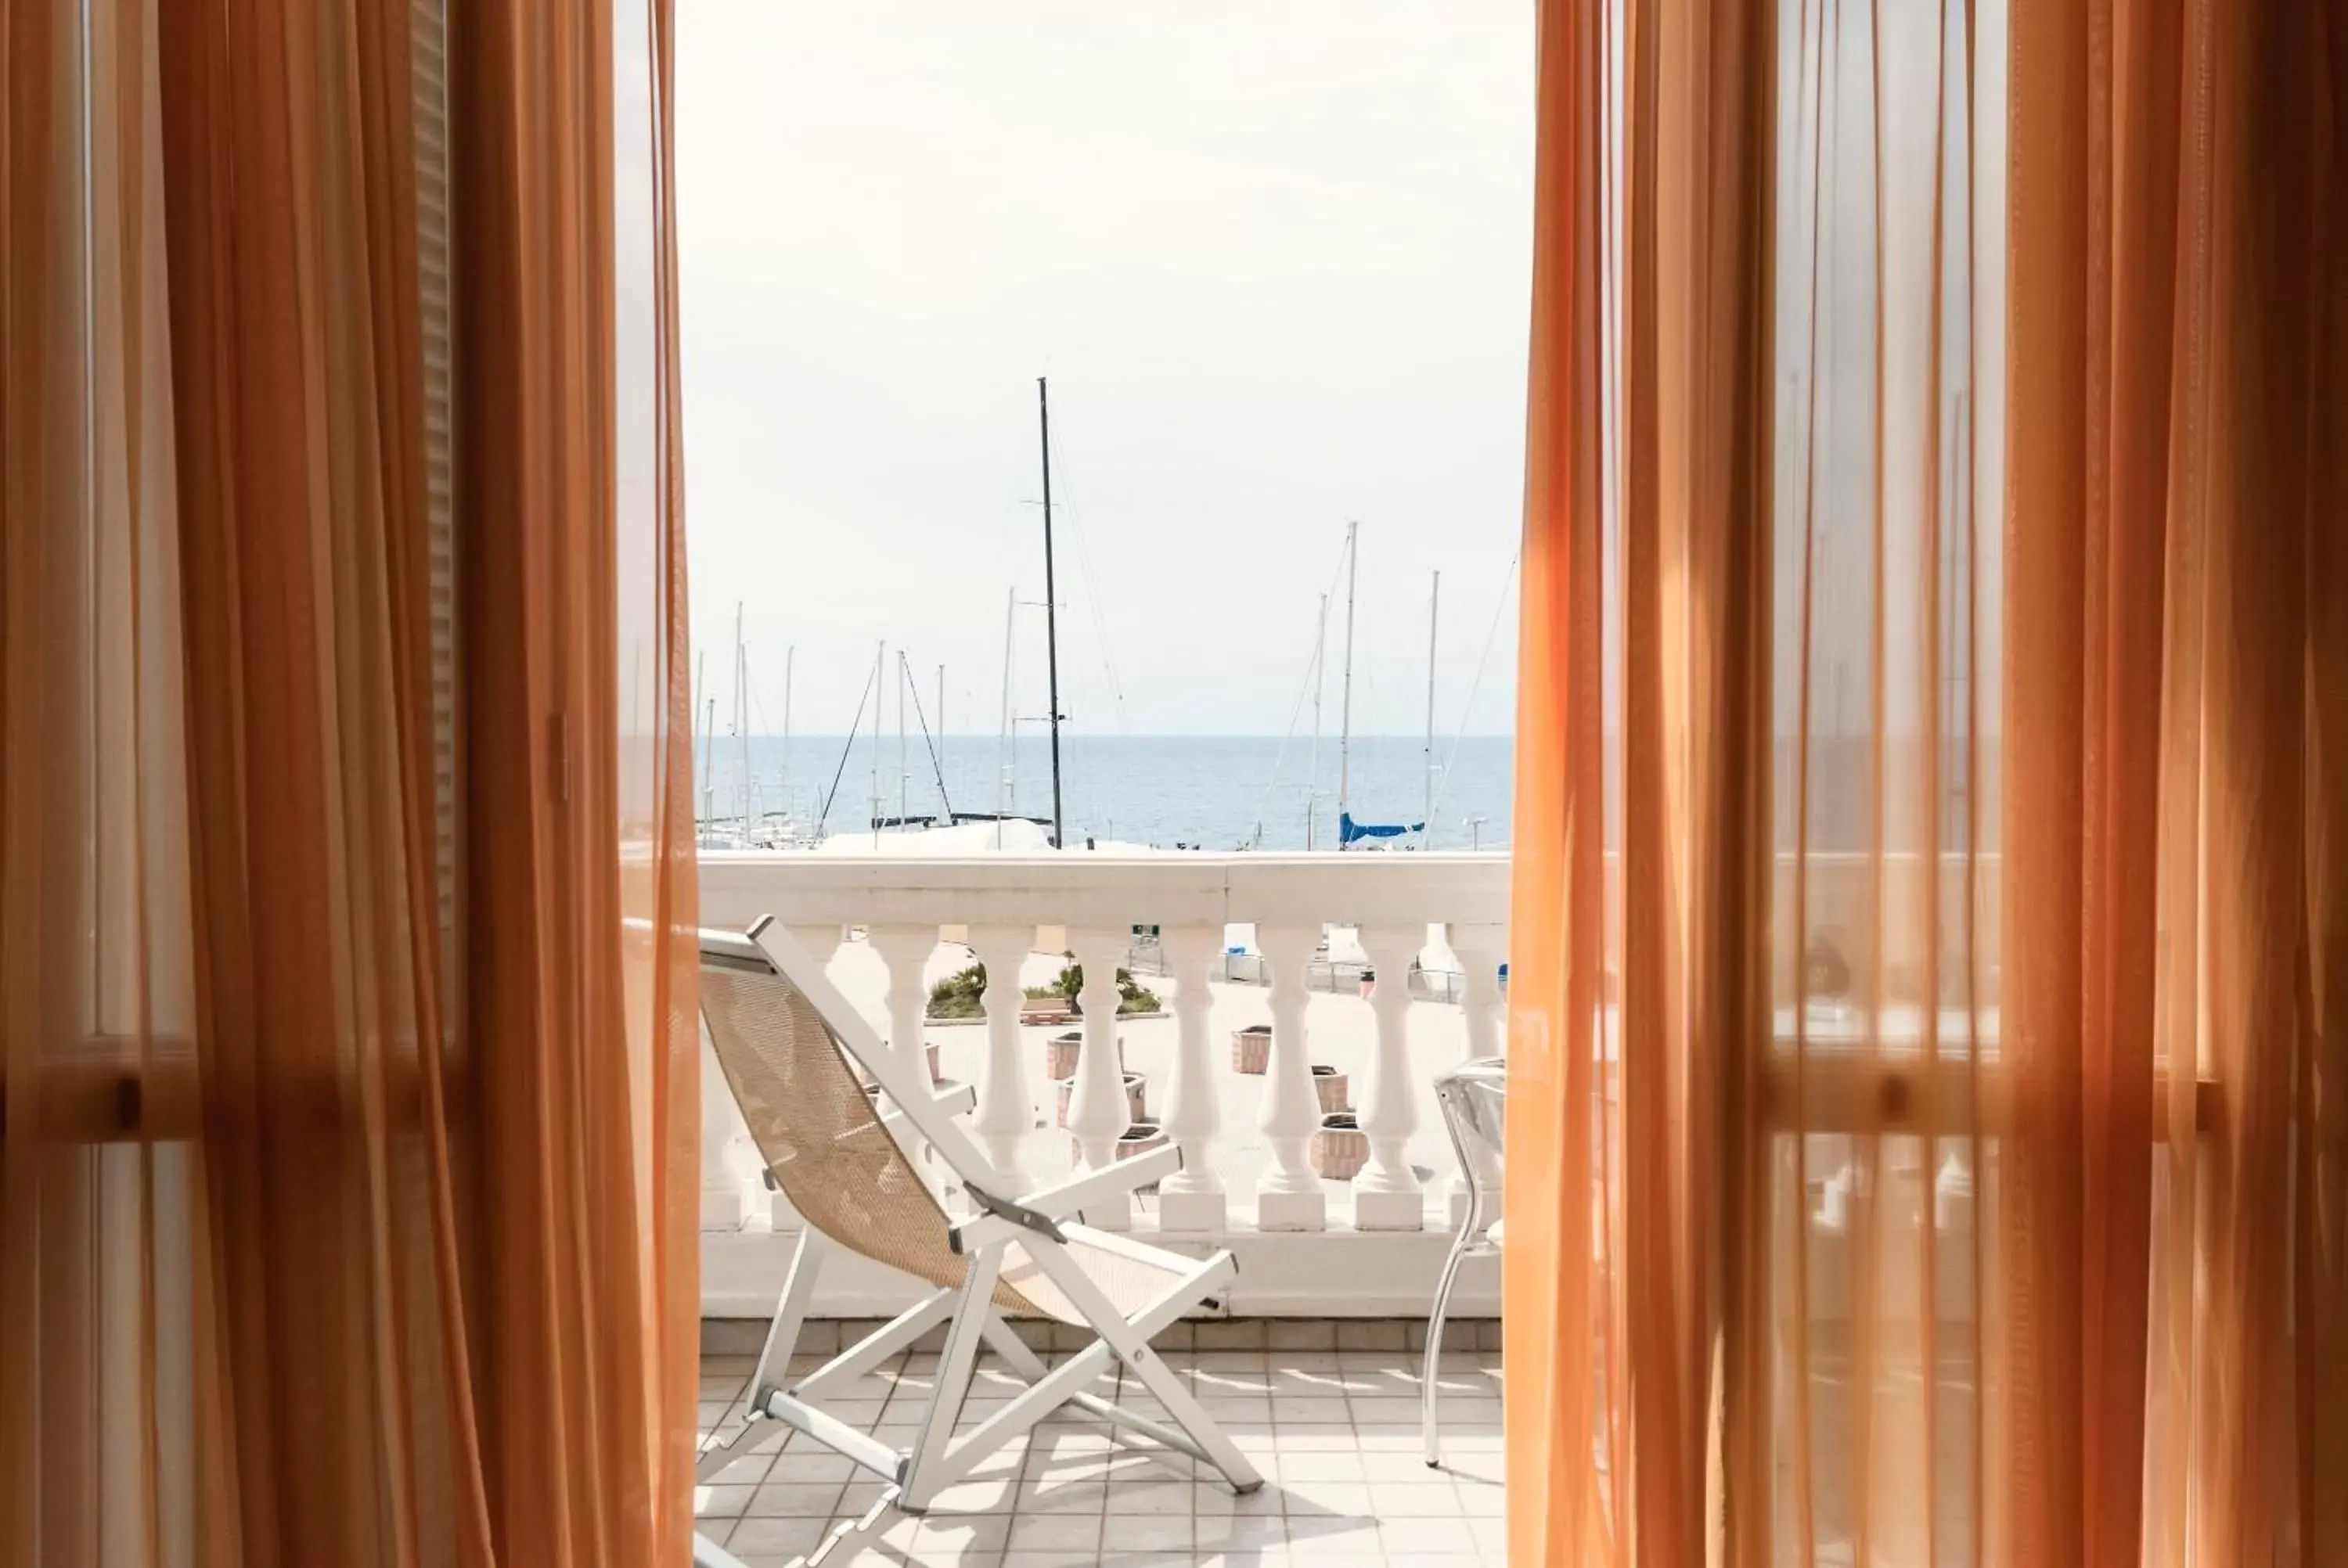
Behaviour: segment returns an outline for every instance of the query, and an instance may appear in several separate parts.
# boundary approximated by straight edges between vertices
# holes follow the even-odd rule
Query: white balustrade
[[[1368,1162],[1354,1180],[1355,1227],[1362,1230],[1413,1230],[1424,1227],[1425,1193],[1410,1166],[1406,1146],[1417,1125],[1416,1099],[1409,1052],[1409,1024],[1412,1008],[1407,975],[1427,935],[1425,922],[1414,924],[1384,923],[1364,926],[1358,935],[1376,977],[1371,1001],[1377,1030],[1366,1089],[1359,1100],[1360,1125],[1369,1145]]]
[[[1498,968],[1507,956],[1507,927],[1499,922],[1457,922],[1447,927],[1447,941],[1463,969],[1462,1002],[1467,1032],[1463,1061],[1505,1054],[1505,999],[1499,985]],[[1478,1142],[1469,1148],[1477,1184],[1486,1194],[1485,1215],[1498,1218],[1499,1167],[1488,1150]],[[1468,1191],[1465,1178],[1456,1173],[1447,1179],[1445,1190],[1451,1225],[1455,1226],[1466,1221]]]
[[[1130,926],[1086,926],[1069,932],[1072,948],[1084,976],[1078,1000],[1083,1018],[1082,1040],[1067,1118],[1067,1131],[1078,1147],[1082,1170],[1106,1169],[1116,1162],[1119,1140],[1130,1123],[1118,1037],[1119,990],[1115,975],[1128,955]],[[1086,1221],[1098,1228],[1123,1229],[1130,1226],[1130,1203],[1121,1197],[1086,1208]]]
[[[1087,1211],[1095,1225],[1137,1225],[1203,1239],[1266,1232],[1415,1232],[1426,1225],[1425,1195],[1410,1161],[1448,1166],[1447,1150],[1434,1133],[1428,1042],[1440,1004],[1412,1002],[1406,977],[1431,925],[1443,927],[1465,972],[1461,1012],[1438,1029],[1464,1032],[1467,1057],[1502,1050],[1498,965],[1505,956],[1509,862],[1499,854],[973,856],[949,859],[730,853],[705,856],[700,868],[703,922],[739,929],[770,914],[827,966],[850,929],[866,931],[887,979],[859,993],[899,1058],[925,1075],[929,1038],[953,1052],[953,1074],[978,1080],[972,1129],[991,1158],[1027,1184],[1114,1163],[1128,1121],[1116,973],[1128,959],[1134,920],[1156,923],[1169,977],[1145,981],[1165,994],[1173,1022],[1130,1025],[1148,1083],[1148,1114],[1183,1153],[1184,1167],[1127,1212]],[[1360,1003],[1312,991],[1311,969],[1324,927],[1355,926],[1381,981],[1372,996],[1375,1043],[1349,1047],[1342,1031],[1323,1053],[1350,1068],[1370,1156],[1336,1214],[1309,1157],[1320,1113],[1308,1018],[1338,1021]],[[1067,949],[1085,970],[1081,1036],[1065,1132],[1041,1112],[1057,1093],[1045,1075],[1044,1027],[1021,1024],[1023,968],[1035,954]],[[761,1229],[768,1197],[717,1066],[705,1059],[704,1226]],[[929,1025],[923,972],[942,939],[966,943],[988,973],[983,1033]],[[1363,1248],[1360,1277],[1334,1290],[1394,1289],[1392,1269],[1416,1269],[1440,1235],[1392,1235],[1393,1255]],[[1215,982],[1226,925],[1254,926],[1271,991]],[[1260,1080],[1235,1076],[1226,1055],[1229,1029],[1263,1016],[1263,999],[1274,1026],[1269,1072]],[[1255,1128],[1238,1110],[1262,1086]],[[1464,1202],[1457,1181],[1446,1175],[1442,1195]],[[779,1225],[797,1223],[778,1201]]]
[[[1026,925],[983,925],[970,928],[971,949],[985,970],[987,983],[983,998],[987,1036],[986,1061],[979,1085],[974,1127],[991,1161],[1005,1173],[1015,1175],[1025,1168],[1023,1149],[1036,1122],[1035,1103],[1026,1061],[1021,1048],[1022,970],[1035,938],[1035,927]]]
[[[918,1081],[929,1082],[924,1030],[927,989],[924,983],[924,968],[940,942],[936,925],[890,924],[872,927],[870,944],[887,966],[888,980],[886,996],[887,1038],[892,1051],[916,1074]]]
[[[731,1090],[705,1031],[701,1042],[701,1112],[702,1137],[700,1157],[702,1181],[701,1229],[732,1230],[743,1227],[746,1216],[745,1190],[737,1168],[741,1147],[750,1141]]]
[[[1228,1222],[1226,1187],[1213,1162],[1212,1144],[1220,1124],[1220,1102],[1212,1050],[1210,977],[1221,948],[1221,928],[1187,925],[1165,928],[1160,945],[1173,970],[1178,1040],[1161,1123],[1184,1157],[1182,1170],[1160,1183],[1160,1228],[1169,1232],[1221,1232]]]
[[[1281,923],[1259,925],[1258,937],[1270,977],[1272,1038],[1260,1124],[1271,1152],[1272,1163],[1259,1179],[1257,1190],[1258,1226],[1265,1230],[1320,1230],[1325,1226],[1326,1202],[1322,1182],[1309,1163],[1309,1147],[1320,1117],[1318,1093],[1313,1081],[1306,1034],[1307,971],[1322,932],[1314,925]]]

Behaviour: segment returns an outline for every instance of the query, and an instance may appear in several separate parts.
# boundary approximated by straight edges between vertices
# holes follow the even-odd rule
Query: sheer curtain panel
[[[695,1388],[693,890],[684,751],[682,490],[676,435],[666,6],[315,6],[202,0],[11,0],[0,25],[0,1562],[53,1564],[647,1563],[686,1553]]]
[[[2340,0],[2117,0],[2008,8],[1991,0],[1608,0],[1542,5],[1514,913],[1506,1298],[1512,1561],[1631,1563],[2323,1563],[2348,1559],[2348,940],[2340,927],[2348,825],[2348,28]]]

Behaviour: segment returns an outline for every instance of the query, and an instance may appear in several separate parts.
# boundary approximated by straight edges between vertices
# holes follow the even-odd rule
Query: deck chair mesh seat
[[[891,1483],[862,1526],[873,1529],[890,1507],[915,1513],[985,1457],[1064,1406],[1211,1467],[1242,1492],[1262,1485],[1252,1467],[1148,1346],[1150,1337],[1189,1309],[1215,1306],[1237,1269],[1228,1251],[1199,1259],[1082,1225],[1080,1213],[1179,1170],[1179,1153],[1169,1148],[1016,1194],[953,1117],[973,1102],[968,1087],[939,1089],[891,1052],[793,938],[764,920],[746,934],[702,932],[701,1005],[716,1054],[773,1180],[805,1223],[746,1403],[747,1419],[705,1449],[697,1470],[704,1480],[723,1469],[744,1441],[781,1421],[876,1472]],[[793,1375],[790,1356],[827,1255],[852,1251],[931,1287],[920,1303],[812,1372]],[[949,1325],[934,1385],[910,1450],[893,1450],[822,1409],[821,1396],[906,1349],[939,1323]],[[965,1434],[954,1431],[980,1345],[993,1349],[1026,1385]],[[1097,1334],[1095,1344],[1049,1367],[1008,1328],[1005,1315],[1045,1317]],[[1121,1360],[1164,1409],[1164,1421],[1094,1395],[1097,1379]],[[970,1213],[956,1218],[923,1173],[923,1161],[959,1189]]]
[[[832,1241],[937,1287],[962,1290],[970,1261],[948,1246],[950,1220],[930,1184],[918,1174],[820,1015],[803,994],[779,976],[710,966],[701,979],[702,1006],[718,1059],[768,1171],[802,1220]],[[1123,1316],[1131,1317],[1179,1282],[1197,1262],[1169,1254],[1167,1267],[1070,1239],[1071,1251]],[[1045,1317],[1083,1328],[1089,1321],[1015,1240],[1010,1245],[992,1297],[999,1309],[1010,1315]]]

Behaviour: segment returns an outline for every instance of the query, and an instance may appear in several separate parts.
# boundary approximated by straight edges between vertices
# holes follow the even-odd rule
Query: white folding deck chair
[[[1081,1225],[1080,1211],[1179,1171],[1179,1151],[1164,1149],[1017,1195],[953,1118],[974,1100],[967,1086],[939,1092],[889,1050],[794,938],[765,918],[746,935],[703,930],[701,1001],[716,1052],[773,1179],[805,1224],[749,1391],[747,1419],[702,1456],[701,1480],[723,1469],[739,1446],[779,1423],[813,1438],[890,1481],[882,1505],[922,1514],[942,1490],[1064,1404],[1214,1468],[1241,1493],[1260,1488],[1262,1479],[1149,1347],[1150,1337],[1194,1307],[1212,1307],[1237,1268],[1228,1250],[1201,1260]],[[793,1378],[789,1360],[826,1256],[839,1247],[891,1266],[932,1287],[920,1303],[816,1370]],[[950,1323],[933,1386],[910,1450],[896,1450],[822,1409],[819,1397],[906,1348],[940,1322]],[[983,1341],[1028,1386],[969,1433],[953,1436]],[[1008,1328],[1005,1313],[1045,1318],[1091,1330],[1095,1343],[1050,1368]],[[1117,1360],[1133,1369],[1175,1423],[1170,1427],[1089,1393],[1088,1387]],[[953,1219],[921,1173],[924,1143],[953,1175],[973,1212]],[[878,1084],[879,1105],[858,1074]]]

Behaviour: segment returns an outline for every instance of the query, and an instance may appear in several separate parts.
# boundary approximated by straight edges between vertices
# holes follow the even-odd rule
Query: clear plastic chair
[[[1439,1358],[1450,1299],[1462,1264],[1471,1256],[1497,1255],[1501,1244],[1500,1225],[1487,1225],[1483,1188],[1477,1179],[1476,1149],[1482,1148],[1497,1158],[1503,1152],[1507,1071],[1504,1057],[1474,1058],[1436,1079],[1437,1096],[1468,1193],[1467,1214],[1447,1257],[1430,1311],[1423,1378],[1423,1438],[1426,1465],[1440,1465],[1437,1410]]]

